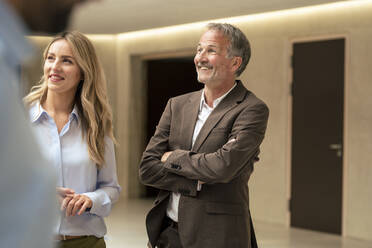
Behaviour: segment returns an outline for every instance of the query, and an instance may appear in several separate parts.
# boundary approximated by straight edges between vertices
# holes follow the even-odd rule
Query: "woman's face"
[[[48,51],[44,65],[44,77],[47,82],[48,87],[48,91],[52,91],[56,93],[65,94],[70,94],[75,95],[78,85],[82,78],[82,73],[74,57],[70,45],[65,39],[61,39],[54,42],[50,47]]]

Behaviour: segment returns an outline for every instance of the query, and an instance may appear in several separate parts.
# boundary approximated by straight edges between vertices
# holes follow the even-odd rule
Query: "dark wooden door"
[[[342,218],[342,189],[343,167],[342,155],[343,139],[344,64],[345,39],[340,39],[293,43],[293,96],[292,135],[291,208],[291,226],[333,233],[341,234]]]
[[[180,58],[156,60],[151,60],[147,61],[148,97],[147,106],[147,144],[153,134],[169,98],[179,95],[198,90],[204,87],[204,84],[199,83],[197,80],[197,75],[192,56],[186,58]],[[146,196],[150,197],[156,195],[157,190],[147,186],[146,191]]]

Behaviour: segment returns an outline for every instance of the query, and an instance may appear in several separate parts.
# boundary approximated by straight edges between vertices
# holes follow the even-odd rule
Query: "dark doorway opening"
[[[169,98],[179,95],[198,90],[204,87],[203,85],[197,81],[197,75],[192,57],[186,57],[182,58],[178,58],[154,60],[147,60],[147,90],[148,94],[147,99],[147,125],[146,129],[147,135],[146,144],[148,143],[153,134]],[[153,197],[157,195],[158,191],[157,189],[150,187],[146,187],[146,197]]]
[[[345,38],[319,41],[293,43],[293,92],[292,141],[291,210],[291,226],[332,233],[341,234],[342,224],[342,212],[343,144],[344,84],[345,46]]]

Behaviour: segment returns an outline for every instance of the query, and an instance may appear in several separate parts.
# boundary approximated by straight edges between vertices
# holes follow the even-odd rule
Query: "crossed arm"
[[[192,151],[177,149],[169,152],[168,143],[170,133],[171,109],[171,101],[169,101],[164,112],[154,135],[144,153],[140,168],[140,178],[145,184],[175,192],[174,186],[171,179],[177,176],[185,181],[192,181],[195,187],[197,180],[210,184],[217,183],[228,183],[243,171],[244,167],[253,161],[259,150],[259,146],[263,140],[268,118],[268,110],[265,104],[257,104],[242,110],[234,121],[230,135],[231,139],[226,142],[222,147],[211,153],[197,153]]]

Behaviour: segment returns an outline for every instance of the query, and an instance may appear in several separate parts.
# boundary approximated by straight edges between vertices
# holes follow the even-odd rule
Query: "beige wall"
[[[241,78],[246,86],[267,103],[270,109],[270,118],[266,137],[262,146],[262,156],[249,183],[251,192],[251,207],[255,219],[281,224],[289,225],[288,199],[290,194],[290,124],[291,116],[289,95],[291,42],[300,39],[310,40],[331,37],[345,37],[347,41],[345,96],[344,167],[344,224],[343,235],[352,237],[372,240],[372,199],[372,168],[370,164],[372,160],[372,81],[372,3],[367,1],[362,5],[351,3],[334,5],[330,8],[312,8],[304,10],[290,10],[223,21],[234,23],[246,33],[251,42],[253,54],[251,61]],[[91,36],[105,66],[110,88],[110,99],[115,109],[115,132],[120,144],[117,150],[118,171],[124,197],[135,197],[142,193],[137,174],[138,164],[143,147],[145,118],[145,97],[147,93],[144,84],[145,77],[143,59],[150,56],[166,56],[173,53],[194,51],[203,29],[203,24],[187,26],[108,36],[106,42],[97,36]]]

